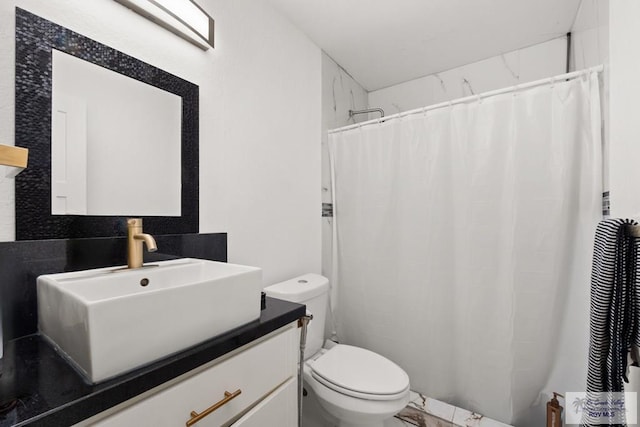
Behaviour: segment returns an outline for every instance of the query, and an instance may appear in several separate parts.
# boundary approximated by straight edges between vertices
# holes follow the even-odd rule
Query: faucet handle
[[[142,222],[142,218],[128,218],[127,221],[127,227],[130,228],[142,228],[143,224]]]

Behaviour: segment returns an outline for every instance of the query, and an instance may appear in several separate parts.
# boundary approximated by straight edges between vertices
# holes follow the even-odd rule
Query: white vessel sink
[[[57,347],[92,384],[107,379],[189,347],[254,320],[260,317],[261,268],[186,258],[160,262],[138,269],[108,268],[39,276],[37,280],[39,327],[42,334]]]

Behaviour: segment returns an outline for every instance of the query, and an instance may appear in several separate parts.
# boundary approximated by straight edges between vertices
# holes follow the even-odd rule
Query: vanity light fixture
[[[14,146],[0,145],[0,170],[5,169],[4,173],[6,178],[13,178],[20,173],[23,169],[27,167],[28,157],[28,149]]]
[[[204,50],[214,46],[214,20],[193,0],[114,0],[121,4],[188,41]]]

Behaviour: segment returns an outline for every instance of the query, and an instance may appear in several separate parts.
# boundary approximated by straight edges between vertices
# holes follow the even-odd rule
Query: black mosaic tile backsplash
[[[51,215],[51,150],[52,60],[51,50],[56,49],[172,93],[182,97],[182,198],[181,217],[144,217],[145,231],[155,234],[194,233],[199,232],[199,149],[199,87],[194,84],[19,8],[16,8],[16,20],[15,145],[29,148],[29,166],[15,179],[16,195],[16,240],[94,237],[105,237],[126,234],[123,218],[106,216],[79,216]],[[117,171],[118,165],[112,165]]]

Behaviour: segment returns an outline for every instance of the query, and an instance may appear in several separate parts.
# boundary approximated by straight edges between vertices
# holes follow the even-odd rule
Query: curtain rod
[[[368,125],[375,124],[402,117],[409,115],[421,113],[457,104],[469,102],[499,95],[546,84],[551,84],[558,81],[571,79],[593,72],[601,72],[605,69],[603,65],[593,67],[559,75],[505,88],[495,90],[440,103],[403,112],[342,127],[327,131],[331,134],[357,128]]]

